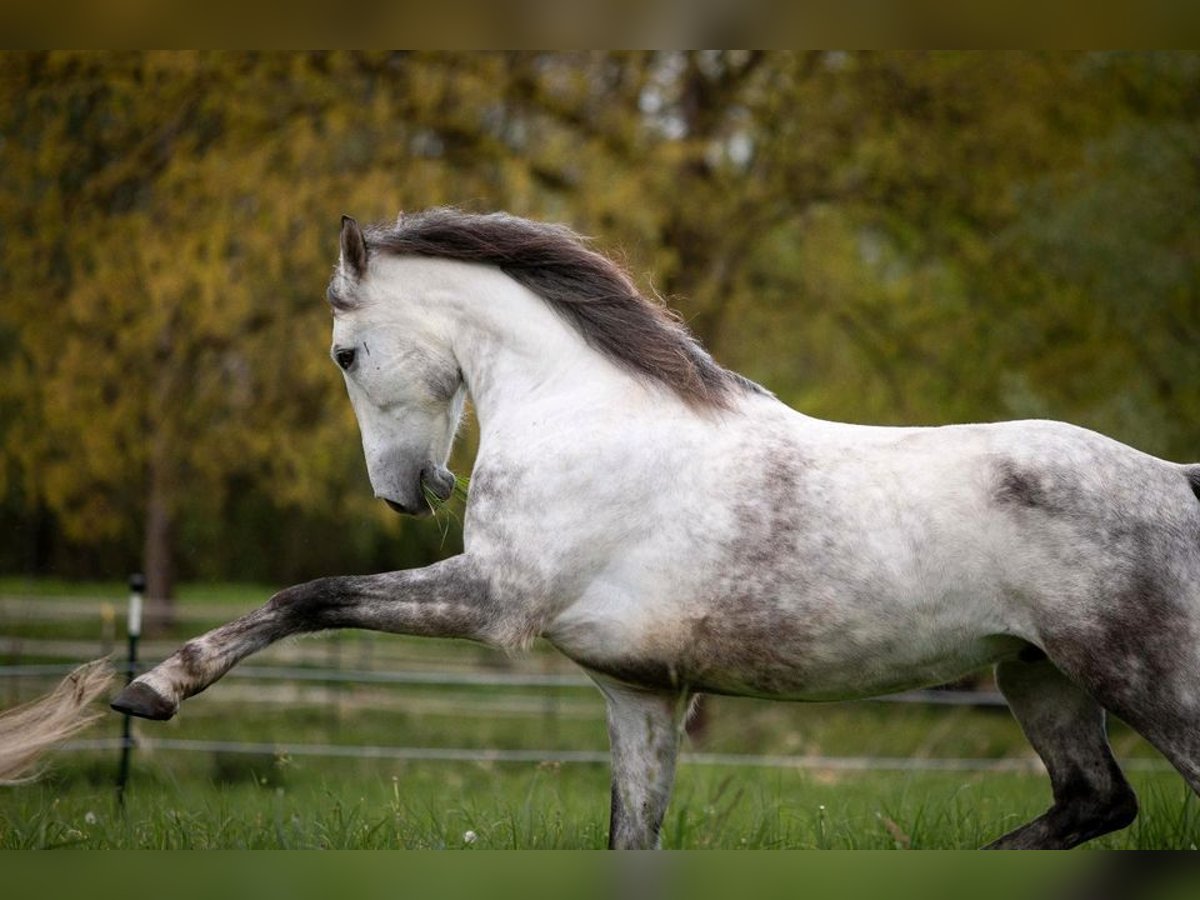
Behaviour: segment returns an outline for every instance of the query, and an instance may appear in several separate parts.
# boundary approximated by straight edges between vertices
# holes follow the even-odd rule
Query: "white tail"
[[[94,721],[102,713],[87,709],[107,688],[113,676],[113,669],[107,659],[99,659],[80,666],[63,679],[50,694],[0,714],[0,784],[12,784],[32,778],[36,773],[36,762],[44,751],[82,730]]]

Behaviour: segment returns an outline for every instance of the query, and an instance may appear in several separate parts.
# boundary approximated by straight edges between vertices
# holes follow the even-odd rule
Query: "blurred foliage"
[[[563,221],[588,234],[682,312],[716,356],[812,415],[855,421],[916,424],[1048,415],[1095,427],[1148,451],[1182,460],[1200,457],[1200,109],[1200,57],[1194,54],[964,53],[157,53],[0,54],[0,569],[103,577],[150,563],[191,577],[292,580],[314,575],[421,564],[455,548],[457,524],[401,522],[371,499],[351,410],[327,353],[328,313],[322,297],[342,211],[370,220],[441,203]]]

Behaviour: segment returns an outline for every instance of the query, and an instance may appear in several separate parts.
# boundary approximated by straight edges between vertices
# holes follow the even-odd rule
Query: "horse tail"
[[[99,659],[80,666],[63,679],[53,691],[45,696],[0,714],[0,784],[13,784],[33,778],[36,774],[36,762],[44,751],[82,730],[103,713],[87,709],[106,690],[113,676],[113,669],[107,659]]]

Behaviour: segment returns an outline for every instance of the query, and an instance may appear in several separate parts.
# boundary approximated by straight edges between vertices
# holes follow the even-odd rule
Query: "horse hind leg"
[[[1146,652],[1153,655],[1155,667],[1152,675],[1140,677],[1114,676],[1086,678],[1087,672],[1081,673],[1093,695],[1110,711],[1118,716],[1154,746],[1178,771],[1194,792],[1200,796],[1200,666],[1182,640],[1163,635],[1159,648]]]
[[[997,681],[1017,721],[1048,770],[1055,800],[1047,812],[989,845],[989,849],[1068,849],[1085,841],[1128,826],[1137,815],[1137,799],[1112,755],[1106,734],[1104,709],[1056,668],[1048,659],[1033,661],[1009,660],[997,665]]]
[[[1045,634],[1046,652],[1071,679],[1084,686],[1093,698],[1143,736],[1171,762],[1193,790],[1200,795],[1200,590],[1194,587],[1178,593],[1146,576],[1138,582],[1138,592],[1105,607],[1108,616],[1081,641],[1077,633]],[[1192,584],[1200,584],[1200,571],[1196,572]]]

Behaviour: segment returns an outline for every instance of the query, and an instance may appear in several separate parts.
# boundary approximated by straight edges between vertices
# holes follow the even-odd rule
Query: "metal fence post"
[[[130,576],[129,583],[130,591],[127,627],[128,644],[126,678],[126,684],[130,683],[137,673],[137,654],[142,622],[143,601],[146,584],[144,574],[135,573]],[[132,733],[132,716],[124,715],[120,763],[116,785],[118,806],[124,808],[125,790],[129,775],[132,751],[134,744]]]

